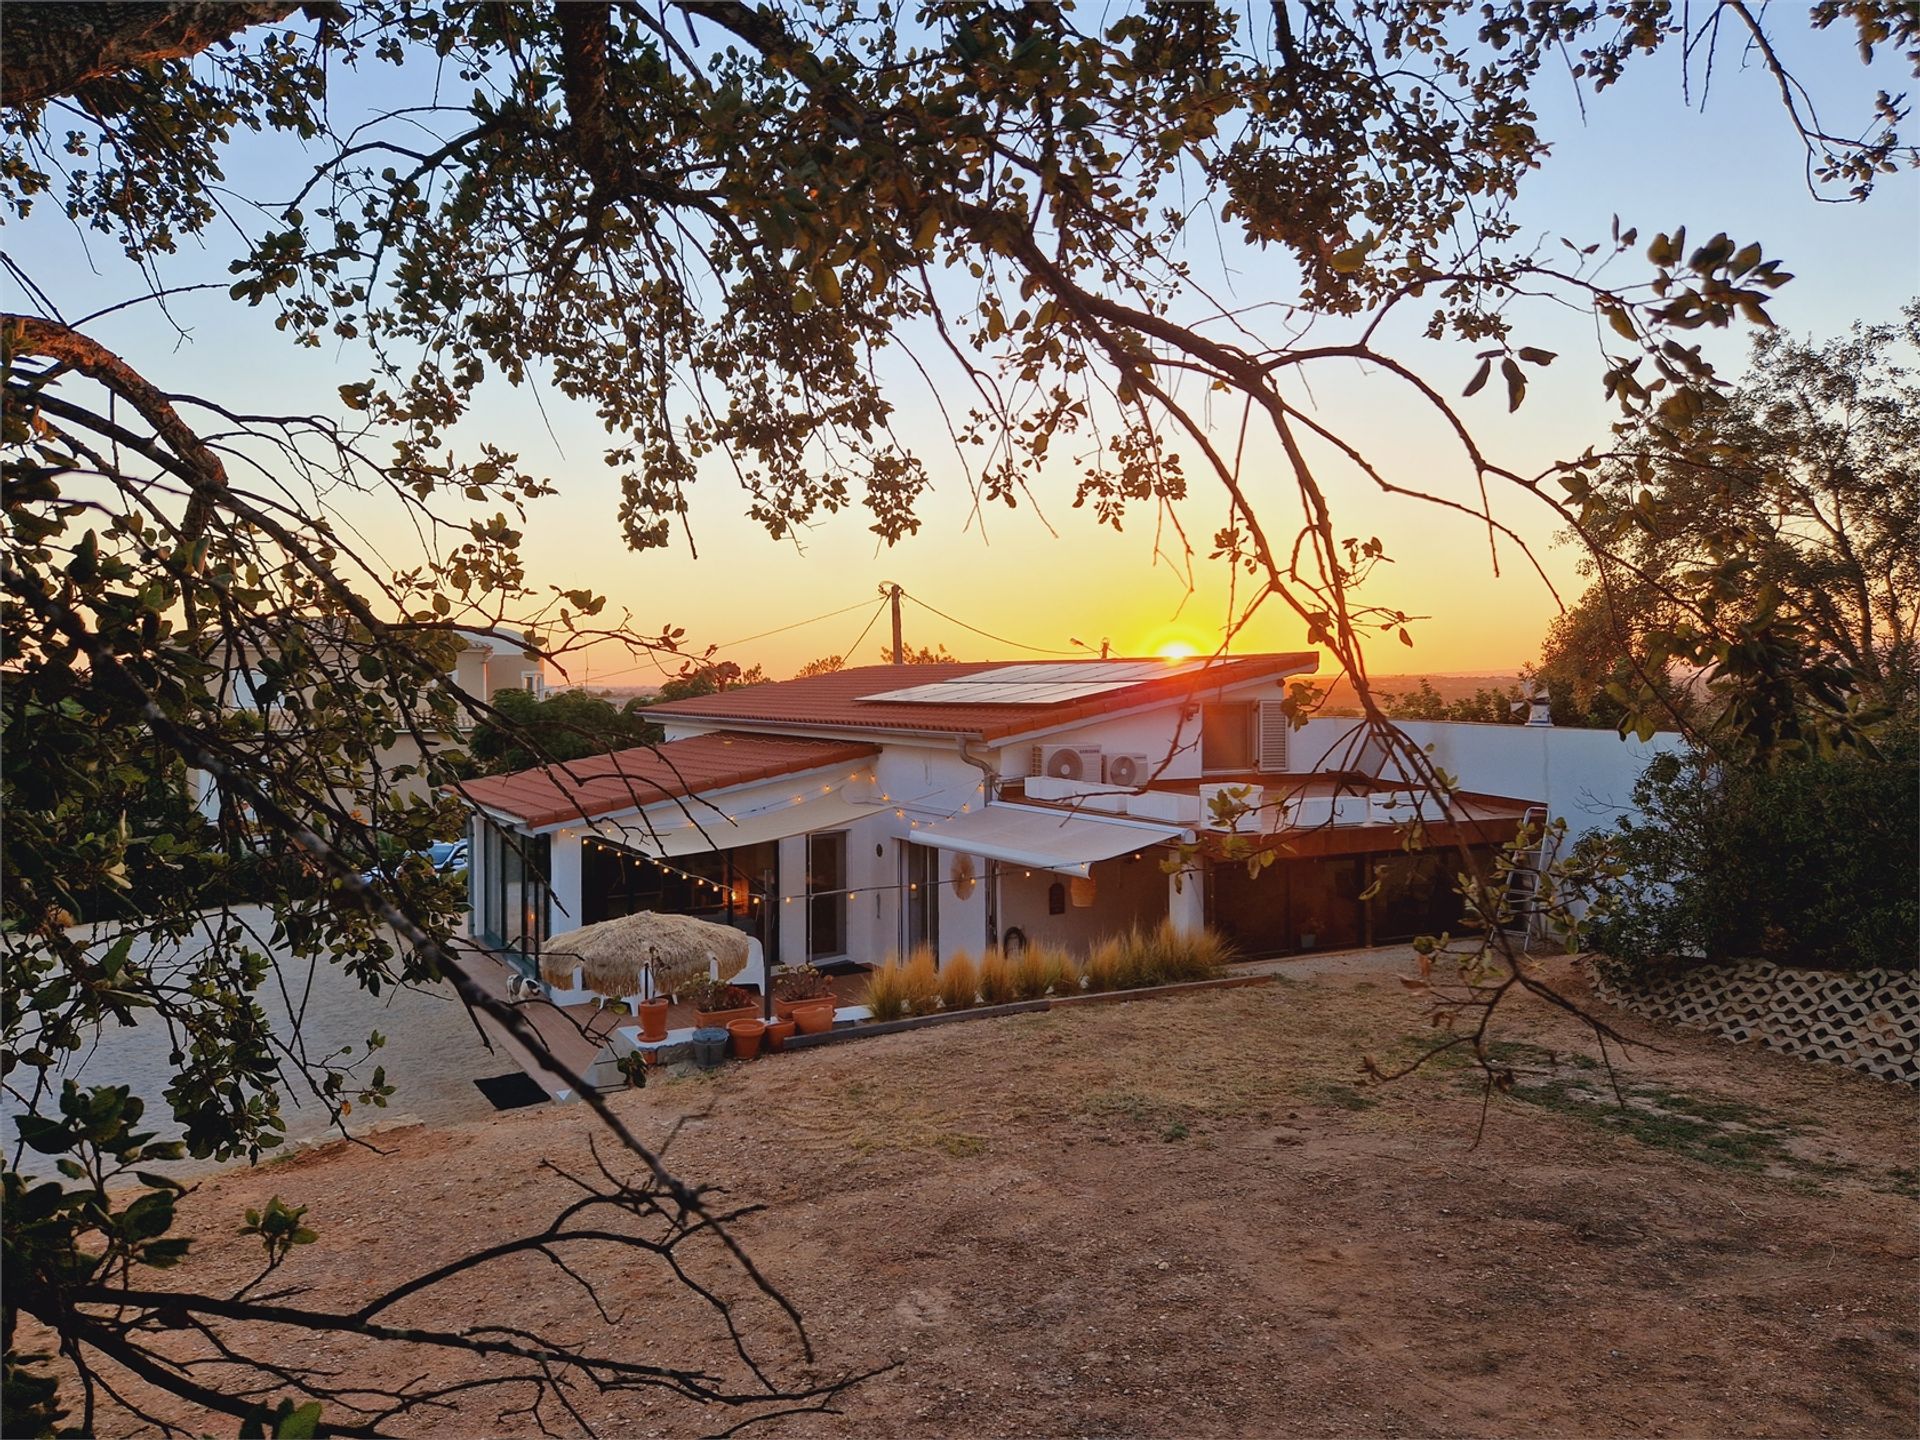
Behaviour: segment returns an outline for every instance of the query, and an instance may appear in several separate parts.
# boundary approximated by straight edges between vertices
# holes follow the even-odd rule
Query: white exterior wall
[[[1197,694],[1190,718],[1183,719],[1183,706],[1172,703],[1140,714],[1089,721],[1045,735],[1039,739],[1001,746],[996,753],[997,770],[1003,779],[1018,779],[1030,774],[1032,750],[1036,744],[1044,749],[1063,744],[1097,746],[1104,754],[1135,753],[1148,755],[1154,767],[1167,766],[1159,777],[1166,781],[1197,780],[1202,776],[1200,704],[1240,704],[1285,698],[1285,683],[1274,682],[1238,688],[1224,694]]]
[[[1004,864],[1000,866],[1000,912],[1002,937],[1011,927],[1021,930],[1030,944],[1048,943],[1084,955],[1096,942],[1133,927],[1150,930],[1169,915],[1170,882],[1160,869],[1161,848],[1148,844],[1137,862],[1122,857],[1096,862],[1090,868],[1096,891],[1092,906],[1079,909],[1071,904],[1072,880],[1067,875]],[[1049,914],[1049,889],[1058,882],[1068,893],[1067,909],[1059,915]]]
[[[1461,722],[1401,721],[1397,724],[1416,745],[1430,746],[1433,762],[1451,775],[1461,789],[1539,802],[1568,824],[1568,844],[1590,831],[1610,827],[1616,817],[1635,813],[1631,790],[1653,756],[1682,749],[1686,741],[1676,733],[1660,733],[1645,742],[1606,730]],[[1314,719],[1292,737],[1297,770],[1319,769],[1326,760],[1342,755],[1359,722],[1349,718]]]

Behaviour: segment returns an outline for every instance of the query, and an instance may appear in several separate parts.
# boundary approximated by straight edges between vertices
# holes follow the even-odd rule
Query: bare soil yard
[[[669,1155],[677,1171],[771,1207],[737,1226],[753,1255],[806,1314],[823,1373],[894,1365],[843,1396],[840,1415],[791,1418],[750,1432],[802,1436],[1428,1436],[1912,1436],[1920,1397],[1915,1096],[1868,1078],[1620,1019],[1622,1029],[1662,1045],[1626,1058],[1622,1112],[1577,1025],[1539,1005],[1517,1006],[1504,1029],[1521,1087],[1493,1102],[1476,1149],[1482,1095],[1465,1069],[1441,1066],[1386,1087],[1360,1083],[1359,1056],[1406,1057],[1422,1037],[1421,1001],[1387,978],[1331,976],[1159,1002],[1069,1009],[814,1050],[629,1093],[616,1104],[645,1137],[686,1119]],[[307,1205],[322,1241],[295,1254],[283,1276],[348,1300],[548,1217],[574,1192],[540,1160],[583,1166],[592,1120],[580,1108],[539,1107],[461,1126],[388,1132],[380,1155],[341,1144],[205,1182],[184,1208],[206,1251],[182,1279],[249,1275],[258,1251],[232,1236],[238,1212],[275,1194]],[[564,1277],[536,1260],[393,1317],[440,1324],[511,1318],[640,1358],[728,1364],[726,1340],[633,1257],[603,1254],[597,1277],[615,1325],[605,1325]],[[724,1429],[738,1417],[582,1393],[579,1412],[600,1435],[684,1435]],[[420,1435],[537,1434],[529,1417],[499,1418],[525,1397],[472,1393],[466,1410],[415,1417]],[[407,1379],[418,1358],[383,1360],[348,1338],[310,1345],[367,1378]]]

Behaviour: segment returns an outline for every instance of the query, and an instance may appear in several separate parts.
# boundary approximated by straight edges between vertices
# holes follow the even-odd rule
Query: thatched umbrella
[[[618,997],[642,993],[645,973],[651,968],[655,993],[671,993],[709,975],[710,966],[716,966],[719,979],[730,980],[748,965],[750,937],[735,928],[686,916],[643,911],[586,926],[554,938],[552,946],[543,951],[540,964],[542,978],[554,985],[570,985],[575,965],[581,966],[585,985],[603,996]]]

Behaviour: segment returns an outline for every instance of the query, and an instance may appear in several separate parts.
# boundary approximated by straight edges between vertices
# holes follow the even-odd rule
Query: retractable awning
[[[1191,835],[1183,827],[1070,813],[1036,807],[993,803],[982,809],[914,830],[906,837],[913,843],[1076,876],[1087,876],[1092,863]]]
[[[837,827],[891,807],[880,803],[851,799],[837,792],[766,808],[764,800],[758,812],[729,816],[724,805],[718,807],[690,799],[682,807],[653,807],[644,818],[633,816],[595,823],[590,832],[605,840],[659,858],[672,858],[739,847]]]

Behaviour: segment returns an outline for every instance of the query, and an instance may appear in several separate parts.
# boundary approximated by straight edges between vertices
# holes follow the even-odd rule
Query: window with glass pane
[[[808,954],[810,959],[844,955],[846,951],[846,836],[844,832],[831,832],[808,835]]]
[[[1202,771],[1209,774],[1250,770],[1254,767],[1253,744],[1253,705],[1243,704],[1205,705],[1202,709]]]

